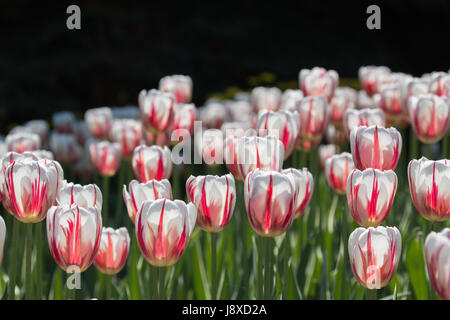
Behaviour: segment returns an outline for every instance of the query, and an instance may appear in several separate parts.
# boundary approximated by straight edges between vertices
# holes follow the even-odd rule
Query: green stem
[[[172,183],[173,195],[174,199],[181,199],[181,195],[180,176],[180,166],[182,165],[178,165],[174,164],[173,167],[172,179]]]
[[[258,263],[256,271],[257,299],[261,300],[262,298],[263,300],[263,282],[262,277],[263,277],[262,273],[263,269],[263,259],[265,251],[265,248],[263,244],[263,237],[259,236],[256,237],[258,244],[257,243],[258,259]]]
[[[15,218],[13,218],[13,224],[12,245],[10,257],[9,269],[10,273],[9,292],[9,299],[14,301],[15,297],[16,276],[17,264],[17,250],[18,238],[19,234],[20,222]]]
[[[27,222],[26,227],[27,232],[26,245],[26,255],[25,276],[25,295],[27,300],[33,300],[32,285],[31,262],[32,257],[33,229],[33,224]]]
[[[441,158],[443,159],[447,159],[448,155],[449,141],[449,133],[447,133],[442,140],[442,154]]]
[[[213,300],[217,300],[217,268],[216,264],[217,254],[217,233],[213,232],[210,233],[211,239],[211,265],[212,271],[211,275],[212,279],[212,286],[211,295]]]
[[[347,279],[346,274],[347,258],[346,260],[348,249],[348,245],[347,224],[346,207],[347,205],[345,196],[342,195],[338,197],[340,197],[341,207],[341,239],[344,249],[342,274],[341,297],[343,300],[346,296],[346,291]]]
[[[105,274],[104,278],[106,282],[106,300],[110,300],[112,296],[111,294],[112,290],[112,283],[113,277],[110,275]]]
[[[122,221],[123,215],[123,205],[124,203],[122,195],[123,184],[125,183],[126,168],[127,162],[126,160],[122,160],[120,166],[119,165],[118,182],[118,187],[116,201],[116,215],[115,219],[117,225],[120,225]]]
[[[102,179],[102,189],[103,202],[102,206],[103,216],[103,226],[108,226],[109,210],[109,180],[110,180],[108,176],[103,176]]]
[[[159,299],[161,300],[165,300],[165,267],[159,267],[158,270],[158,275],[159,281],[158,279],[159,285]]]
[[[271,248],[271,243],[272,239],[269,237],[267,237],[263,239],[265,248],[265,258],[264,275],[265,279],[264,292],[264,299],[268,300],[271,299],[271,281],[272,283],[271,274],[271,253],[272,255]]]
[[[284,250],[283,255],[283,274],[284,282],[283,287],[282,298],[286,300],[288,295],[289,289],[289,280],[288,265],[288,261],[290,254],[290,252],[289,229],[285,234]]]
[[[365,296],[366,300],[377,300],[377,289],[366,289],[366,294]]]
[[[413,126],[410,126],[409,139],[409,157],[408,162],[413,159],[415,159],[417,158],[418,148],[418,140],[416,136],[412,127]]]
[[[38,222],[40,223],[36,223],[35,233],[36,241],[36,274],[37,294],[37,298],[38,300],[42,299],[42,276],[43,278],[42,269],[42,226],[43,222]]]

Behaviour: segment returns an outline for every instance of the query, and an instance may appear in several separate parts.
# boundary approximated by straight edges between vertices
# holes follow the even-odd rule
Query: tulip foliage
[[[0,298],[7,299],[387,299],[450,299],[450,162],[449,158],[450,106],[450,74],[443,72],[434,72],[418,78],[377,66],[362,66],[358,74],[360,85],[346,86],[336,71],[317,67],[299,70],[297,84],[283,92],[275,83],[269,88],[258,85],[249,92],[241,92],[226,99],[211,98],[199,107],[192,101],[193,79],[184,75],[172,75],[161,78],[158,87],[136,93],[136,106],[120,107],[103,106],[87,109],[81,120],[72,111],[61,111],[51,115],[51,124],[39,119],[29,121],[12,129],[0,143],[0,197],[3,207],[0,218]]]

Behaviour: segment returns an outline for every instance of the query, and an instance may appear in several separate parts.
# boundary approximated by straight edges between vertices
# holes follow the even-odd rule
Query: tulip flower
[[[85,208],[74,205],[72,206],[53,206],[48,211],[46,220],[48,241],[51,255],[60,268],[66,271],[68,267],[74,266],[79,268],[79,272],[85,271],[92,263],[99,248],[102,226],[102,220],[100,210],[96,207]]]
[[[234,101],[233,99],[233,101],[229,101],[226,105],[228,112],[231,116],[231,121],[245,122],[250,123],[253,116],[253,108],[250,102],[245,100]]]
[[[337,146],[333,144],[328,144],[326,145],[320,145],[318,148],[318,154],[320,166],[323,171],[325,167],[325,163],[327,159],[336,154],[337,154],[338,150]]]
[[[114,175],[118,169],[121,159],[121,149],[119,143],[112,143],[108,141],[93,141],[88,144],[89,145],[89,149],[91,161],[102,176],[109,177]]]
[[[400,259],[402,246],[402,239],[400,233],[396,227],[385,227],[379,226],[375,228],[373,227],[365,228],[359,227],[352,232],[348,241],[348,246],[349,258],[354,276],[361,285],[369,289],[379,289],[388,285],[395,273]]]
[[[342,145],[346,142],[346,138],[344,129],[341,124],[341,126],[336,126],[332,124],[328,124],[328,125],[325,132],[325,139],[328,144]]]
[[[431,77],[429,85],[429,92],[441,97],[446,97],[450,96],[450,73],[438,72],[431,74]]]
[[[81,121],[76,121],[74,125],[74,130],[73,134],[74,134],[79,145],[84,146],[86,142],[90,139],[92,139],[92,135],[90,133],[86,123],[84,120],[79,120]]]
[[[194,123],[197,117],[195,105],[193,104],[176,104],[174,110],[174,118],[172,126],[172,130],[179,130],[184,129],[188,131],[192,135],[194,128]]]
[[[363,126],[367,126],[367,127],[375,125],[382,127],[386,126],[386,121],[384,111],[378,108],[370,109],[366,108],[361,110],[350,109],[345,112],[343,120],[343,124],[347,138],[349,138],[351,129],[354,127]]]
[[[368,127],[364,126],[355,127],[351,130],[350,137],[350,143],[354,164],[359,170],[363,170],[367,168],[372,168],[382,170],[394,170],[398,162],[402,146],[402,141],[401,134],[394,127],[384,128],[376,125]]]
[[[128,159],[132,156],[134,149],[140,144],[141,136],[141,123],[136,120],[130,119],[115,119],[112,124],[111,137],[112,141],[120,143],[123,156]]]
[[[158,180],[167,179],[171,176],[172,169],[171,150],[166,146],[162,147],[158,146],[149,146],[141,145],[135,148],[132,159],[132,166],[135,177],[141,182],[146,182],[152,179]]]
[[[223,142],[223,138],[222,131],[218,129],[210,129],[197,133],[194,138],[194,146],[198,156],[202,158],[204,162],[208,165],[217,165],[223,163],[223,149],[224,151]]]
[[[222,125],[228,118],[228,114],[227,109],[224,104],[217,101],[208,101],[203,107],[199,108],[199,117],[202,122],[203,126],[208,129],[220,129]]]
[[[101,211],[103,200],[102,194],[97,185],[93,184],[89,184],[84,186],[70,182],[66,184],[60,189],[56,199],[57,204],[60,206],[67,205],[65,206],[70,206],[74,204],[80,207],[87,208],[92,207],[96,207]]]
[[[300,70],[299,75],[299,85],[305,96],[325,96],[328,101],[333,97],[336,88],[339,82],[339,76],[335,70],[327,70],[323,68],[318,67],[314,67],[312,70],[304,69]]]
[[[3,254],[5,241],[6,233],[6,226],[3,218],[0,215],[0,267],[1,267],[3,259]]]
[[[365,91],[369,97],[372,97],[374,94],[379,92],[379,85],[382,84],[389,75],[391,71],[390,69],[384,66],[361,66],[358,72],[359,79]]]
[[[449,99],[441,98],[436,95],[430,94],[432,95],[422,95],[418,97],[413,96],[409,100],[408,108],[413,129],[419,140],[425,143],[435,143],[442,139],[447,133],[450,122],[450,110]]]
[[[174,106],[176,101],[174,96],[170,93],[166,93],[155,89],[149,91],[143,90],[139,93],[138,101],[143,128],[155,134],[168,130],[173,120],[173,114]]]
[[[250,171],[256,168],[264,170],[270,170],[281,171],[284,157],[284,147],[282,142],[274,136],[259,137],[253,136],[244,136],[236,140],[236,146],[237,162],[240,176],[244,179]]]
[[[250,128],[250,124],[246,122],[241,122],[237,121],[235,122],[227,122],[222,125],[221,128],[222,133],[224,137],[229,138],[227,137],[239,138],[245,136],[256,135],[256,130],[252,128]]]
[[[425,241],[425,259],[429,277],[434,289],[441,298],[445,300],[450,300],[450,228],[444,228],[441,232],[437,233],[433,231],[427,237]]]
[[[286,89],[283,93],[281,98],[281,102],[280,109],[289,111],[294,112],[297,110],[297,104],[298,104],[300,100],[304,98],[304,93],[300,90]]]
[[[196,177],[190,176],[186,183],[186,191],[189,201],[193,203],[197,209],[197,225],[203,230],[207,232],[221,232],[229,222],[233,214],[236,200],[236,191],[235,180],[231,174],[227,174],[221,177],[209,175]]]
[[[282,93],[281,90],[275,87],[270,88],[262,87],[257,87],[252,90],[251,96],[251,100],[255,114],[262,110],[277,111],[280,107]]]
[[[62,182],[62,170],[57,162],[43,159],[41,160],[14,161],[5,169],[2,189],[4,198],[3,203],[6,209],[14,215],[19,220],[26,223],[36,223],[42,221],[45,217],[49,208],[54,204]]]
[[[18,153],[22,153],[26,151],[32,151],[37,150],[41,148],[41,141],[39,135],[30,132],[23,131],[14,133],[7,135],[5,140],[8,150],[9,151],[13,151]]]
[[[321,140],[325,131],[328,120],[327,101],[324,96],[315,96],[311,97],[307,97],[301,100],[297,106],[300,117],[300,129],[298,145],[306,151],[307,151],[313,146],[315,147]]]
[[[82,156],[83,151],[79,144],[75,135],[71,133],[62,133],[54,132],[50,135],[49,144],[50,148],[54,154],[56,159],[57,160],[64,164],[75,164],[79,161]]]
[[[374,100],[374,97],[370,96],[367,95],[366,91],[362,90],[360,90],[357,95],[357,99],[356,106],[358,109],[371,109],[376,108],[376,104]]]
[[[185,202],[178,200],[159,199],[157,200],[148,200],[143,203],[137,214],[135,225],[136,236],[140,250],[145,259],[152,265],[160,267],[172,265],[177,262],[184,252],[187,247],[190,238],[195,226],[197,215],[195,206],[191,203],[186,204]]]
[[[193,85],[191,77],[182,75],[172,75],[170,76],[166,76],[160,79],[159,84],[159,90],[165,92],[170,93],[174,95],[178,103],[190,103],[192,96],[192,89]]]
[[[31,120],[25,123],[25,127],[29,129],[32,132],[40,136],[41,145],[43,146],[46,144],[48,136],[49,131],[49,127],[47,122],[44,120]]]
[[[350,174],[355,167],[353,161],[352,156],[349,152],[345,152],[331,156],[325,162],[325,174],[328,184],[332,190],[339,194],[345,194],[346,192],[347,180]]]
[[[419,97],[417,96],[428,94],[429,90],[429,81],[425,80],[421,78],[406,77],[400,84],[400,90],[402,106],[403,111],[408,114],[408,109],[409,99],[412,97]]]
[[[302,216],[308,206],[313,194],[314,187],[314,183],[312,174],[305,168],[301,169],[289,168],[280,172],[290,177],[294,182],[293,186],[295,193],[295,212],[294,219]]]
[[[274,112],[266,110],[259,111],[256,128],[259,136],[264,136],[271,135],[279,138],[282,142],[285,148],[284,159],[286,159],[293,153],[300,127],[300,119],[297,112],[293,113],[292,112],[283,110]]]
[[[163,179],[159,181],[157,180],[150,180],[144,183],[140,183],[136,180],[132,180],[129,184],[129,193],[127,190],[125,184],[123,187],[123,197],[127,208],[128,214],[133,223],[135,223],[135,217],[141,206],[144,201],[148,200],[167,199],[172,200],[172,191],[170,183],[168,179]]]
[[[74,126],[76,122],[76,118],[73,112],[69,111],[60,111],[62,112],[57,112],[52,115],[52,122],[53,126],[57,132],[62,133],[73,133],[74,131]]]
[[[346,189],[348,205],[351,214],[354,220],[360,225],[364,227],[375,227],[381,224],[387,217],[392,206],[397,187],[397,177],[394,171],[390,170],[384,171],[369,168],[362,171],[356,169],[352,171],[347,181],[347,189]]]
[[[130,250],[130,237],[127,229],[123,227],[116,230],[112,228],[107,228],[103,227],[101,234],[99,247],[93,263],[96,268],[102,273],[110,275],[116,274],[121,271],[125,264]]]
[[[334,96],[331,99],[329,105],[329,119],[331,123],[338,127],[342,126],[342,121],[345,113],[348,109],[350,110],[354,109],[355,105],[355,99],[354,94],[349,88],[345,87],[336,88]]]
[[[291,176],[275,171],[264,171],[259,169],[255,169],[246,176],[244,184],[244,195],[246,208],[250,223],[254,231],[261,236],[266,237],[274,237],[283,233],[288,229],[292,222],[295,214],[296,206],[296,196],[294,182]]]
[[[412,200],[418,212],[427,220],[437,222],[444,221],[450,218],[450,161],[446,159],[435,161],[423,157],[418,160],[415,159],[411,160],[408,166],[408,172],[409,186]]]
[[[93,137],[97,139],[101,140],[105,139],[109,137],[111,132],[112,122],[113,117],[111,109],[108,107],[101,107],[99,108],[88,109],[85,113],[85,121],[90,132]]]

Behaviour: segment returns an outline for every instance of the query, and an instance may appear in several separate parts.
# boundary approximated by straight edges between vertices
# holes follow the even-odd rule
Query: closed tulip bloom
[[[111,140],[120,143],[123,157],[128,159],[132,156],[135,148],[140,145],[141,137],[141,124],[139,121],[131,119],[117,119],[113,121],[111,133]]]
[[[394,171],[390,170],[386,171],[381,171],[377,169],[369,169],[362,171],[356,169],[352,171],[347,181],[347,200],[351,215],[358,224],[364,227],[375,227],[381,224],[387,217],[392,206],[397,187],[397,177]]]
[[[314,67],[312,70],[304,69],[300,70],[299,75],[299,84],[301,89],[306,96],[325,96],[328,101],[333,97],[336,88],[339,82],[339,76],[335,70],[327,70],[323,68],[318,67]]]
[[[369,289],[379,289],[388,285],[395,273],[401,256],[402,240],[399,230],[395,227],[387,227],[379,226],[375,227],[363,228],[359,227],[352,232],[349,238],[348,245],[349,258],[353,273],[357,281],[363,286]]]
[[[324,96],[317,96],[313,97],[307,97],[301,100],[297,106],[300,117],[300,129],[298,145],[307,152],[312,147],[317,146],[324,134],[328,120],[327,101]]]
[[[329,105],[329,119],[331,123],[338,127],[342,126],[342,121],[345,113],[348,109],[352,110],[355,106],[355,98],[349,88],[341,87],[343,88],[336,88],[335,94],[331,99]]]
[[[322,170],[325,168],[325,164],[326,160],[336,154],[337,154],[338,150],[337,146],[333,144],[328,144],[324,145],[320,145],[318,148],[318,151],[319,163]]]
[[[441,232],[437,233],[433,231],[427,237],[425,241],[425,257],[429,278],[435,290],[440,297],[445,300],[450,300],[450,228],[444,228]]]
[[[408,116],[407,111],[402,108],[402,100],[399,83],[389,83],[381,87],[379,96],[375,100],[377,107],[383,110],[386,116],[387,124],[403,127],[408,124]]]
[[[444,221],[450,218],[450,161],[446,159],[435,161],[423,157],[418,160],[415,159],[411,160],[408,166],[408,172],[409,186],[412,200],[418,212],[426,219],[430,221]]]
[[[54,132],[50,135],[49,144],[50,148],[54,154],[56,159],[57,160],[64,164],[76,164],[82,157],[83,150],[79,144],[75,135],[71,133],[62,133]]]
[[[60,111],[62,112],[57,112],[52,115],[52,123],[55,130],[60,133],[73,133],[74,131],[74,126],[76,121],[76,117],[72,111]]]
[[[297,104],[298,104],[300,100],[304,98],[304,96],[303,91],[299,90],[288,89],[284,91],[282,95],[280,109],[289,111],[294,112],[297,110]]]
[[[37,119],[35,120],[31,120],[25,123],[25,127],[29,129],[32,132],[38,135],[39,135],[41,143],[42,146],[46,145],[47,140],[49,131],[49,127],[48,123],[44,120]]]
[[[422,95],[418,97],[410,97],[408,106],[411,122],[415,133],[420,141],[424,143],[435,143],[442,139],[447,133],[450,121],[450,109],[449,100],[445,98],[441,98],[436,95]]]
[[[102,224],[102,220],[100,210],[96,207],[85,208],[74,205],[70,207],[66,206],[53,206],[48,211],[46,220],[48,241],[50,252],[58,266],[65,271],[68,267],[73,266],[78,267],[80,272],[85,271],[92,263],[98,250],[100,243]]]
[[[345,152],[331,156],[325,162],[325,174],[328,184],[332,190],[339,194],[345,194],[346,192],[347,180],[350,174],[355,167],[353,161],[352,156],[349,152]]]
[[[126,228],[124,227],[115,230],[112,228],[107,228],[103,227],[101,234],[100,243],[94,262],[95,267],[102,273],[110,275],[116,274],[122,270],[126,262],[130,248],[130,237]]]
[[[441,97],[446,97],[450,96],[450,74],[448,73],[440,72],[436,72],[431,75],[431,76],[429,84],[429,92]]]
[[[208,101],[204,107],[199,108],[199,117],[202,122],[203,126],[208,129],[220,129],[223,123],[228,120],[228,113],[227,109],[225,105],[217,101]]]
[[[401,135],[395,127],[385,128],[376,125],[371,127],[362,126],[356,127],[351,130],[350,137],[350,143],[354,164],[359,170],[363,170],[367,168],[372,168],[382,170],[394,170],[398,162],[402,146],[402,140]]]
[[[272,111],[264,110],[259,112],[256,128],[259,136],[273,135],[274,136],[281,140],[285,148],[284,159],[287,159],[294,151],[300,128],[300,118],[297,112],[293,113],[292,112],[283,110],[274,112]]]
[[[125,184],[123,187],[123,197],[127,208],[128,214],[133,223],[135,223],[135,217],[141,206],[144,201],[148,200],[167,199],[172,200],[172,191],[170,182],[166,179],[159,180],[150,180],[146,182],[141,183],[136,180],[132,180],[129,184],[129,193],[127,190]]]
[[[264,171],[259,169],[255,169],[248,174],[244,183],[244,195],[247,214],[251,225],[254,231],[261,236],[266,237],[274,237],[283,233],[288,229],[292,222],[295,214],[296,196],[294,182],[291,176],[275,171]]]
[[[112,125],[112,121],[113,117],[111,109],[108,107],[101,107],[99,108],[88,109],[85,113],[84,117],[88,128],[91,134],[94,138],[102,140],[108,138],[110,135]]]
[[[113,176],[117,171],[122,157],[120,143],[112,143],[108,141],[91,141],[88,145],[90,156],[91,161],[94,165],[99,173],[103,176]]]
[[[57,196],[56,201],[59,206],[65,205],[70,206],[74,204],[84,208],[94,207],[94,206],[101,210],[103,201],[102,194],[100,190],[97,185],[93,184],[89,184],[84,186],[70,182],[65,184],[60,190]]]
[[[155,89],[149,91],[143,90],[139,93],[138,101],[143,128],[156,134],[168,130],[173,120],[173,111],[176,100],[174,96],[170,93],[166,93]]]
[[[141,182],[146,182],[153,179],[157,180],[168,179],[171,175],[172,169],[171,150],[166,146],[162,147],[158,146],[151,146],[139,145],[134,151],[132,159],[132,166],[135,177]]]
[[[273,136],[260,137],[252,136],[245,136],[238,139],[236,143],[237,161],[240,176],[244,179],[250,171],[256,168],[263,170],[268,170],[281,171],[284,157],[284,147],[281,141],[277,138]]]
[[[237,151],[236,147],[238,139],[233,136],[227,136],[224,142],[224,159],[226,166],[229,171],[234,177],[237,180],[244,180],[240,173],[239,168],[237,156]]]
[[[150,200],[143,203],[136,217],[135,228],[137,241],[141,252],[144,257],[150,264],[160,267],[172,265],[178,261],[186,249],[191,235],[194,230],[197,216],[196,207],[191,203],[186,204],[185,202],[178,200],[173,201],[166,199],[159,199],[154,201]]]
[[[328,124],[325,133],[325,139],[328,144],[342,145],[346,142],[346,138],[344,129],[341,124],[341,126],[336,126],[332,124]]]
[[[383,83],[383,78],[386,78],[391,73],[390,69],[384,66],[361,66],[358,72],[359,79],[363,88],[369,97],[370,97],[379,92],[379,85]]]
[[[196,177],[190,176],[186,183],[186,190],[189,201],[193,203],[197,209],[197,225],[203,230],[207,232],[219,232],[223,230],[229,222],[233,214],[236,200],[236,193],[235,180],[231,174],[227,174],[223,176],[215,176],[209,175]]]
[[[386,123],[386,119],[383,110],[378,108],[370,109],[367,108],[358,110],[354,109],[350,109],[345,112],[343,120],[343,125],[345,129],[346,137],[349,138],[352,127],[365,126],[369,127],[375,125],[382,127],[385,127]]]
[[[36,223],[42,221],[45,217],[49,208],[55,203],[56,197],[62,184],[62,170],[57,162],[43,159],[36,161],[31,160],[25,161],[14,161],[5,169],[2,189],[4,196],[4,206],[10,212],[19,220],[26,223]]]
[[[193,85],[192,80],[190,76],[180,75],[169,75],[171,76],[166,76],[160,79],[159,84],[159,90],[166,92],[171,93],[175,96],[177,103],[190,103],[192,96],[192,89]]]
[[[26,151],[32,151],[37,150],[41,148],[41,142],[40,138],[37,134],[25,131],[13,133],[7,135],[5,140],[8,150],[9,151],[13,151],[18,153],[22,153]]]
[[[277,111],[280,107],[282,93],[281,90],[275,87],[268,88],[264,87],[257,87],[252,90],[251,96],[251,100],[255,114],[262,110]]]
[[[197,117],[196,108],[194,104],[179,104],[181,103],[175,105],[174,112],[174,118],[172,128],[174,130],[181,130],[183,129],[188,131],[192,135],[194,128],[194,123]]]
[[[0,267],[1,267],[3,259],[3,254],[5,241],[6,235],[6,226],[3,218],[0,215]]]
[[[376,104],[374,99],[372,95],[372,97],[367,95],[366,91],[362,90],[360,90],[357,95],[357,99],[356,106],[358,109],[371,109],[376,108]]]
[[[308,206],[313,194],[314,187],[314,183],[312,175],[307,168],[300,169],[290,168],[280,172],[290,177],[294,181],[293,185],[295,192],[295,212],[294,219],[302,216]]]
[[[195,135],[194,140],[195,144],[194,145],[198,156],[200,156],[207,165],[217,165],[223,163],[223,149],[224,151],[223,142],[224,144],[222,131],[218,129],[209,129],[198,133]]]

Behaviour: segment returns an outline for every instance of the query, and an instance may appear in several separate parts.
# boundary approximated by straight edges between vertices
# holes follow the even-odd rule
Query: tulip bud
[[[169,76],[166,76],[160,79],[159,84],[159,90],[165,92],[170,93],[174,95],[178,103],[190,103],[192,96],[192,89],[193,85],[192,80],[190,76],[178,75],[173,75]]]
[[[281,90],[275,87],[270,88],[262,87],[257,87],[252,90],[251,99],[255,114],[262,110],[277,111],[280,106],[282,93]]]
[[[103,201],[102,194],[100,190],[97,185],[93,184],[89,184],[85,186],[79,184],[75,184],[71,182],[66,184],[60,190],[57,196],[56,201],[59,206],[70,206],[74,204],[80,207],[87,208],[92,207],[96,207],[101,211]]]
[[[190,176],[186,183],[186,191],[189,201],[193,203],[197,209],[197,225],[203,230],[207,232],[221,232],[229,222],[233,214],[236,200],[236,192],[235,181],[231,173],[220,177],[209,175],[196,177]]]
[[[350,109],[345,112],[343,120],[343,125],[345,129],[346,137],[349,138],[352,127],[365,126],[369,127],[375,125],[385,128],[386,122],[384,111],[378,108],[370,109],[365,108],[360,110]]]
[[[158,180],[166,179],[170,178],[172,170],[171,152],[167,146],[162,147],[158,146],[151,146],[139,145],[134,151],[132,159],[132,166],[135,177],[141,182],[146,182],[153,179]]]
[[[425,241],[425,258],[428,272],[428,276],[435,290],[440,297],[445,300],[450,300],[450,228],[444,228],[441,232],[437,233],[433,231],[427,237]]]
[[[113,121],[111,133],[111,139],[112,141],[120,143],[123,156],[128,159],[132,156],[134,149],[140,144],[141,134],[141,123],[136,120],[130,119],[117,119]]]
[[[3,259],[3,254],[5,241],[6,233],[6,226],[3,218],[0,215],[0,267],[1,267]]]
[[[261,236],[266,237],[274,237],[279,235],[286,231],[292,223],[295,212],[296,198],[294,182],[290,176],[276,171],[264,171],[259,169],[255,169],[249,173],[246,177],[244,185],[244,195],[246,208],[250,223],[254,231]]]
[[[313,147],[317,146],[324,134],[328,120],[327,101],[324,96],[315,96],[313,97],[307,97],[301,100],[297,106],[300,117],[300,128],[299,139],[297,145],[306,151]]]
[[[149,91],[143,90],[139,93],[138,101],[143,128],[155,134],[168,130],[173,120],[173,111],[175,103],[175,97],[171,93],[167,93],[154,89]]]
[[[32,151],[37,150],[41,148],[41,142],[40,138],[37,134],[24,131],[13,133],[7,135],[5,140],[8,150],[9,151],[13,151],[18,153],[22,153],[26,151]]]
[[[123,196],[127,209],[129,216],[133,223],[135,223],[135,217],[141,206],[144,201],[148,200],[167,199],[172,200],[172,191],[170,183],[168,179],[163,179],[159,181],[155,180],[150,180],[144,183],[140,183],[136,180],[132,180],[129,184],[129,193],[126,189],[125,184],[123,187]]]
[[[73,112],[71,111],[60,111],[62,112],[57,112],[52,115],[52,122],[53,126],[57,132],[62,133],[73,133],[74,131],[74,126],[76,122],[76,118]]]
[[[280,172],[290,177],[294,181],[293,185],[295,193],[295,212],[294,219],[302,216],[308,206],[313,194],[314,187],[314,183],[312,174],[305,168],[301,169],[289,168]]]
[[[402,240],[400,233],[396,227],[389,227],[377,226],[379,227],[357,228],[351,233],[348,242],[348,246],[349,258],[354,276],[361,285],[369,289],[379,289],[388,285],[395,273],[401,256]]]
[[[332,190],[339,194],[345,194],[346,191],[347,181],[349,175],[355,167],[353,161],[351,153],[346,152],[345,152],[332,156],[325,161],[325,174],[328,184]]]
[[[402,136],[395,127],[385,128],[376,125],[368,127],[364,126],[354,127],[350,133],[350,142],[353,159],[355,165],[359,170],[363,170],[367,168],[372,168],[382,170],[394,170],[398,162],[402,146]]]
[[[121,271],[125,264],[129,253],[130,245],[130,237],[127,229],[123,227],[116,230],[112,228],[107,228],[103,227],[98,251],[95,257],[94,262],[95,267],[101,272],[109,275],[116,274]]]
[[[447,133],[450,121],[450,112],[449,99],[441,98],[435,95],[422,95],[418,97],[411,97],[408,104],[409,112],[413,129],[419,140],[425,143],[435,143],[442,139]]]
[[[333,97],[335,89],[338,85],[339,81],[339,76],[335,70],[327,70],[323,68],[318,67],[314,67],[312,70],[304,69],[300,70],[299,75],[299,85],[301,89],[306,96],[324,96],[329,101]]]
[[[260,137],[252,136],[245,136],[238,139],[236,143],[237,161],[240,176],[245,179],[245,178],[249,172],[256,168],[263,170],[268,170],[281,171],[284,157],[284,146],[280,140],[273,136]]]
[[[103,107],[99,108],[88,109],[85,113],[85,121],[90,132],[94,138],[101,140],[106,139],[110,136],[112,124],[113,115],[111,109],[108,107]]]
[[[50,252],[56,263],[65,271],[68,267],[75,266],[79,268],[81,272],[85,271],[92,263],[99,247],[102,225],[102,220],[100,211],[97,207],[83,208],[75,205],[70,207],[66,206],[53,206],[48,211],[46,220],[48,241]]]
[[[390,170],[386,171],[381,171],[377,169],[366,169],[362,171],[354,169],[347,180],[347,189],[346,189],[348,205],[351,215],[358,224],[364,227],[375,227],[381,224],[387,217],[392,206],[397,187],[397,177],[394,171]]]
[[[90,143],[88,143],[91,161],[102,176],[113,176],[118,169],[121,159],[121,151],[119,143],[112,143],[108,141],[93,141]]]
[[[178,200],[173,201],[166,199],[159,199],[154,201],[150,200],[143,203],[136,217],[135,228],[137,241],[141,252],[145,259],[151,264],[159,267],[172,265],[177,262],[184,252],[187,247],[190,237],[194,229],[197,216],[196,208],[192,203],[188,203]]]
[[[437,222],[444,221],[450,218],[450,185],[450,161],[446,159],[435,161],[423,157],[418,160],[414,159],[409,162],[408,171],[409,186],[412,200],[418,212],[427,220]]]

